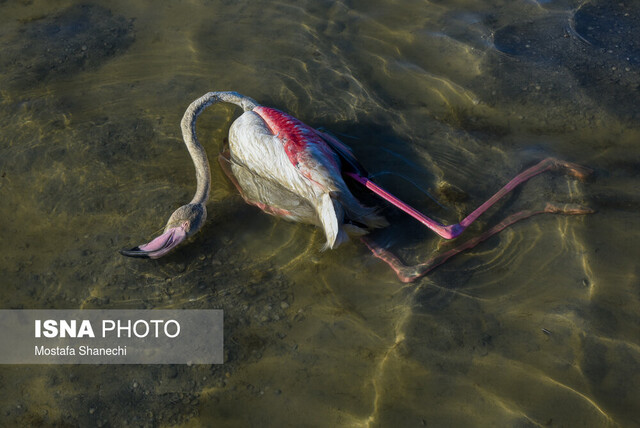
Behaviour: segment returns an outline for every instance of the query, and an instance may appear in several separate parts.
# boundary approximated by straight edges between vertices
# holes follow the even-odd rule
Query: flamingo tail
[[[348,236],[341,226],[344,215],[344,211],[341,204],[337,201],[333,199],[329,193],[326,193],[322,195],[318,209],[318,215],[321,223],[326,235],[327,241],[322,250],[333,249],[349,239]]]

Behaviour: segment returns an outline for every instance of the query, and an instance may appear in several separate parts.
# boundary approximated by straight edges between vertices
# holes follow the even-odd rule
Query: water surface
[[[630,426],[640,424],[639,238],[640,100],[640,8],[636,3],[565,1],[248,1],[86,2],[32,0],[0,3],[0,231],[0,300],[2,308],[224,308],[226,364],[218,366],[33,366],[0,368],[0,417],[10,424],[191,426]],[[175,208],[189,201],[195,188],[194,169],[180,137],[179,122],[188,103],[209,90],[234,90],[340,135],[382,185],[443,222],[457,222],[521,170],[550,155],[594,168],[593,177],[585,183],[557,172],[538,176],[482,217],[460,240],[474,236],[518,210],[542,208],[547,201],[582,204],[598,210],[592,216],[539,216],[519,224],[454,259],[414,284],[404,285],[357,241],[323,253],[324,234],[313,227],[280,221],[244,204],[214,161],[238,109],[218,105],[201,115],[197,130],[208,151],[214,180],[207,224],[189,244],[158,262],[122,258],[116,250],[150,240]],[[371,236],[411,264],[451,247],[410,218],[380,204],[392,226]]]

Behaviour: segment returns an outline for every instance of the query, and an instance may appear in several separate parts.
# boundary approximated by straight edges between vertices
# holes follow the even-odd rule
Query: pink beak
[[[148,243],[138,246],[128,250],[120,250],[121,254],[129,257],[146,258],[156,259],[168,253],[186,238],[186,233],[183,225],[167,229],[163,234],[157,237]]]

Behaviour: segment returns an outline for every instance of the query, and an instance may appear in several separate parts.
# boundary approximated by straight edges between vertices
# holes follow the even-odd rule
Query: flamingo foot
[[[420,269],[423,265],[408,266],[401,262],[399,258],[389,251],[376,244],[367,238],[361,237],[361,241],[367,246],[372,253],[374,257],[379,258],[391,267],[401,281],[405,283],[410,283],[427,273],[425,272],[421,274]]]
[[[548,158],[548,162],[549,161],[553,163],[553,168],[557,170],[562,169],[566,169],[569,174],[581,180],[586,180],[593,172],[593,170],[587,167],[577,164],[569,162],[554,158]]]
[[[552,203],[547,203],[547,204],[544,210],[545,213],[555,213],[569,215],[583,215],[595,213],[595,210],[589,207],[585,207],[580,205],[574,204],[567,204],[559,205]]]

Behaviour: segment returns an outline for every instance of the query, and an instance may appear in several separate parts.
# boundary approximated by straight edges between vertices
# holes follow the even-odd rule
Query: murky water
[[[224,308],[226,364],[219,366],[33,366],[0,368],[0,417],[6,424],[190,426],[630,426],[640,424],[640,284],[639,277],[640,67],[640,6],[637,2],[575,1],[281,1],[115,1],[74,6],[72,1],[0,1],[0,301],[3,308]],[[519,209],[541,209],[547,201],[588,205],[598,212],[588,216],[543,215],[522,222],[454,259],[414,284],[404,285],[358,241],[321,253],[324,235],[313,227],[279,221],[243,203],[214,160],[237,110],[219,104],[202,115],[197,129],[209,152],[214,182],[207,225],[189,244],[159,262],[122,258],[116,250],[146,241],[161,228],[172,211],[190,199],[195,187],[193,167],[180,137],[179,122],[188,103],[209,90],[234,90],[340,135],[383,186],[447,223],[461,219],[522,169],[549,155],[593,167],[594,177],[585,183],[557,172],[536,177],[480,219],[464,236],[472,237]],[[410,264],[450,247],[409,217],[387,207],[383,212],[393,225],[371,236]]]

